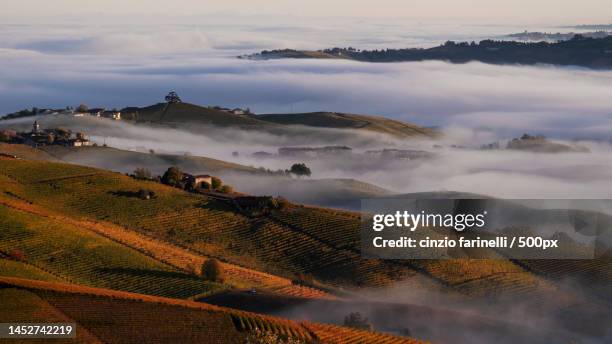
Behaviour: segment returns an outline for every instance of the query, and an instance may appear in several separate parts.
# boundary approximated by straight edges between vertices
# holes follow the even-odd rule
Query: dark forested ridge
[[[605,69],[612,68],[612,36],[601,38],[591,38],[576,34],[572,39],[553,43],[545,42],[529,43],[525,42],[484,40],[478,43],[458,42],[449,41],[442,45],[431,48],[416,48],[373,50],[360,50],[352,48],[335,48],[322,50],[317,52],[292,50],[288,49],[282,50],[263,51],[257,54],[247,56],[246,58],[259,59],[290,58],[335,58],[371,62],[390,62],[440,60],[456,63],[463,63],[473,61],[496,64],[521,64],[525,65],[542,64],[577,66],[599,69]]]

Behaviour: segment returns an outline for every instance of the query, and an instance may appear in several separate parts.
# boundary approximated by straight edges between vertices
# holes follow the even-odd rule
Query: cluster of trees
[[[612,48],[612,36],[598,38],[586,37],[580,34],[576,34],[571,39],[552,43],[546,42],[523,42],[499,40],[483,40],[479,42],[459,42],[449,41],[442,45],[430,48],[422,48],[359,50],[351,48],[334,48],[322,50],[321,52],[361,61],[378,62],[389,62],[439,60],[461,63],[472,61],[478,61],[496,64],[524,64],[528,65],[537,64],[572,65],[601,69],[612,67],[612,59],[610,59]],[[260,55],[265,58],[301,57],[306,58],[317,57],[305,51],[286,50],[263,51]]]
[[[290,173],[295,175],[299,177],[305,176],[310,177],[312,172],[311,171],[309,167],[307,167],[305,163],[297,163],[292,165],[289,171]]]
[[[162,176],[153,177],[149,169],[143,168],[136,168],[131,176],[136,179],[145,180],[152,180],[160,182],[164,184],[189,191],[194,191],[196,186],[190,181],[189,174],[185,173],[179,168],[175,166],[171,166],[166,170]],[[234,189],[229,185],[224,185],[222,180],[217,177],[211,177],[211,183],[202,182],[201,187],[205,189],[225,193],[233,193]]]

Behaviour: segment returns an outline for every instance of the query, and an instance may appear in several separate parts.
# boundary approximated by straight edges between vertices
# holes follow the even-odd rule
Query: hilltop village
[[[13,130],[4,130],[0,131],[0,142],[22,144],[26,144],[35,147],[40,147],[53,145],[57,145],[69,147],[79,147],[92,146],[93,144],[82,131],[73,134],[70,130],[62,128],[42,129],[38,121],[34,121],[30,132],[17,132]]]

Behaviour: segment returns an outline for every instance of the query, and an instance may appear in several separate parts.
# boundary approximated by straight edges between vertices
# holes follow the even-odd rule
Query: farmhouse
[[[209,188],[212,184],[212,176],[208,175],[195,175],[185,174],[184,179],[184,180],[188,186],[189,185],[194,189],[203,188],[203,185],[207,185]]]
[[[109,110],[111,111],[106,110],[108,111],[103,111],[101,117],[108,118],[116,120],[121,120],[121,112],[117,110]]]
[[[67,140],[66,143],[67,146],[76,147],[90,146],[93,144],[89,140],[83,137],[78,137],[76,138]]]

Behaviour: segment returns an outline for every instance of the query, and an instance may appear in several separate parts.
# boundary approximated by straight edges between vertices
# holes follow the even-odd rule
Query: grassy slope
[[[149,342],[166,342],[171,341],[185,343],[243,343],[245,335],[253,332],[255,327],[282,335],[304,340],[308,342],[324,339],[324,343],[339,343],[349,338],[360,339],[362,343],[419,343],[411,338],[402,338],[328,325],[312,324],[302,324],[289,320],[219,307],[197,302],[183,301],[108,290],[70,285],[0,277],[0,291],[9,291],[26,295],[40,304],[46,302],[70,317],[104,342],[141,343],[144,337]],[[22,298],[13,299],[10,294],[4,297],[0,293],[0,304],[20,305]],[[16,312],[22,312],[21,308],[15,307]]]
[[[360,115],[329,112],[315,112],[313,113],[283,114],[268,114],[256,116],[257,118],[274,123],[288,125],[302,125],[318,127],[345,129],[357,129],[388,134],[398,137],[427,136],[436,136],[433,130],[406,123],[377,116]]]

